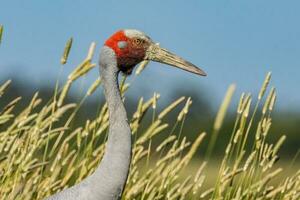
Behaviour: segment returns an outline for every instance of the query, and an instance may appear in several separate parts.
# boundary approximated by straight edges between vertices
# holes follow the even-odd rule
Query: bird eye
[[[134,41],[135,45],[141,45],[143,42],[144,41],[138,38],[137,37]]]
[[[123,49],[127,47],[127,42],[125,41],[119,41],[117,44],[120,49]]]

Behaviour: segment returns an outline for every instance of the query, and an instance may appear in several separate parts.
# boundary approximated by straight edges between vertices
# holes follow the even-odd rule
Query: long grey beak
[[[184,70],[198,75],[205,76],[206,76],[206,73],[202,70],[193,64],[172,53],[165,49],[160,47],[156,44],[151,44],[147,50],[145,57],[145,60],[150,60],[158,62],[167,64]]]

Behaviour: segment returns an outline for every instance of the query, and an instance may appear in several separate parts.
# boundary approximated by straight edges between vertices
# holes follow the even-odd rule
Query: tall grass
[[[188,170],[191,161],[207,134],[197,130],[193,133],[198,135],[194,141],[188,141],[183,132],[182,126],[188,114],[192,102],[191,98],[182,97],[176,100],[163,109],[158,111],[157,105],[160,95],[156,93],[149,99],[140,98],[135,112],[130,118],[130,124],[134,140],[133,147],[133,155],[129,177],[124,193],[123,199],[225,199],[291,199],[296,200],[300,198],[300,171],[275,183],[271,182],[283,169],[275,165],[279,158],[278,152],[286,137],[282,135],[274,145],[268,142],[269,131],[272,124],[271,113],[274,107],[276,99],[276,90],[272,88],[265,100],[263,100],[272,74],[268,74],[257,99],[249,94],[242,93],[236,112],[236,119],[232,133],[219,168],[218,174],[213,187],[206,189],[206,180],[211,175],[204,172],[210,160],[218,134],[222,134],[222,125],[235,88],[234,85],[230,87],[217,115],[205,159],[199,163],[197,172],[184,177],[181,172]],[[0,200],[12,199],[21,200],[41,199],[78,183],[97,168],[104,152],[104,146],[109,123],[107,105],[101,105],[95,118],[86,120],[83,126],[74,126],[72,123],[80,113],[78,113],[82,104],[101,84],[101,79],[96,79],[79,102],[65,103],[69,90],[74,82],[87,74],[97,64],[93,64],[94,42],[91,47],[87,56],[74,70],[63,85],[56,84],[52,99],[41,100],[38,93],[34,94],[29,104],[19,113],[14,112],[15,107],[22,102],[20,97],[11,100],[0,112]],[[62,65],[66,64],[72,43],[72,38],[67,44],[61,60]],[[172,122],[166,120],[166,116],[180,106],[181,107],[176,120]],[[9,88],[10,80],[0,85],[0,97],[5,97],[5,91]],[[141,126],[147,114],[152,115],[152,120],[149,126],[142,130]],[[124,78],[120,85],[123,96],[129,88],[130,85]],[[161,134],[164,138],[157,147],[152,144],[152,139]],[[142,63],[135,72],[138,76],[145,67],[147,63]],[[255,122],[254,117],[259,117],[259,121]]]

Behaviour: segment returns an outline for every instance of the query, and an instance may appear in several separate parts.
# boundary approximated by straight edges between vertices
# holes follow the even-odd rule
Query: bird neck
[[[108,47],[104,47],[101,52],[100,57],[100,72],[103,83],[104,92],[109,112],[109,129],[108,138],[104,155],[99,167],[96,171],[95,174],[97,181],[97,185],[107,197],[117,197],[114,199],[119,199],[126,183],[130,166],[131,156],[131,131],[128,122],[127,115],[121,96],[118,83],[118,77],[119,71],[116,64],[116,60],[114,55]]]
[[[109,116],[109,133],[108,137],[106,153],[110,153],[109,149],[118,149],[120,145],[124,145],[123,140],[128,138],[125,136],[131,136],[131,131],[129,126],[127,117],[127,113],[124,106],[119,88],[118,80],[118,76],[119,72],[115,72],[108,67],[106,68],[102,68],[101,75],[103,82],[104,92],[106,100],[108,106]],[[131,142],[125,145],[131,146]]]

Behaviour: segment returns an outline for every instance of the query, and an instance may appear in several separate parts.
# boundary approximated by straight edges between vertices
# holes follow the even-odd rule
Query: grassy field
[[[235,89],[235,85],[230,85],[214,122],[213,131],[209,133],[194,131],[197,136],[194,141],[188,141],[182,128],[193,100],[188,97],[181,97],[162,109],[157,109],[157,102],[160,96],[157,92],[149,99],[140,98],[133,115],[129,116],[134,143],[132,164],[123,199],[246,199],[287,199],[296,200],[300,198],[300,171],[293,161],[280,163],[278,152],[287,137],[283,134],[273,145],[268,139],[270,127],[272,126],[272,113],[276,100],[276,92],[275,88],[268,89],[272,73],[268,73],[258,96],[254,97],[249,94],[242,93],[236,112],[236,118],[227,147],[223,151],[223,157],[218,160],[212,157],[213,152],[216,147],[216,140],[222,130],[222,126]],[[101,85],[101,79],[96,79],[79,102],[65,103],[68,93],[74,82],[83,77],[97,65],[92,62],[95,46],[93,42],[87,56],[74,70],[69,76],[67,81],[61,85],[57,82],[54,88],[53,96],[49,99],[41,99],[38,93],[34,94],[30,103],[20,112],[14,112],[15,107],[23,102],[20,98],[11,99],[9,103],[0,110],[0,200],[14,199],[18,200],[41,199],[76,184],[93,172],[98,165],[104,152],[104,143],[107,136],[107,130],[109,123],[106,103],[98,106],[96,118],[86,120],[83,126],[75,126],[73,122],[79,114],[82,105]],[[203,159],[193,159],[204,140],[208,140],[209,144]],[[73,41],[69,39],[61,61],[62,65],[66,64]],[[120,88],[124,97],[130,86],[124,76],[120,84]],[[7,81],[0,86],[0,100],[5,97],[5,93],[8,89],[11,81]],[[166,117],[178,107],[182,109],[177,114],[177,120],[167,122]],[[147,128],[140,129],[148,114],[152,118]],[[148,63],[142,63],[135,72],[135,76],[139,75]],[[153,141],[159,136],[163,139],[156,146]],[[255,116],[259,118],[258,122],[254,121]]]

